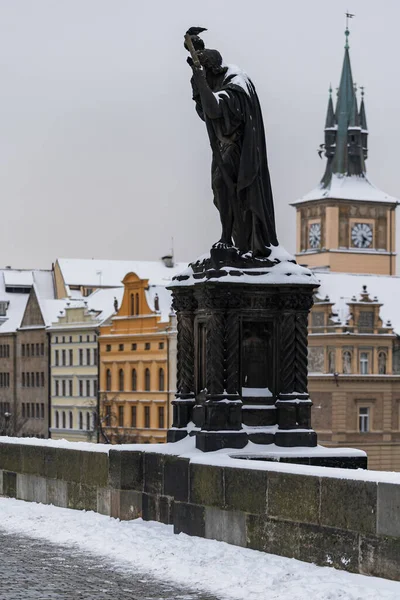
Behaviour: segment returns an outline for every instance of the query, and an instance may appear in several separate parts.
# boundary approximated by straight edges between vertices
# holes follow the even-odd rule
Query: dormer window
[[[8,301],[0,301],[0,316],[5,316],[7,315],[7,311],[9,303]]]

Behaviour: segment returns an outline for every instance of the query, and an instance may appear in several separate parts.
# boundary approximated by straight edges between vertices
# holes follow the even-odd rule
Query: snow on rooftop
[[[108,260],[86,259],[64,259],[62,258],[57,261],[63,276],[64,282],[67,286],[104,287],[117,287],[122,286],[122,281],[127,274],[132,272],[142,279],[149,279],[149,285],[164,286],[169,285],[175,275],[180,273],[187,265],[187,263],[175,263],[173,267],[167,267],[162,260],[156,261],[128,261]]]
[[[354,296],[359,300],[363,285],[367,285],[367,291],[371,299],[377,296],[379,303],[383,304],[380,310],[380,315],[384,325],[390,320],[396,334],[400,335],[400,312],[398,306],[400,294],[400,277],[392,276],[361,274],[353,274],[313,271],[321,285],[317,292],[317,296],[322,299],[329,296],[331,302],[334,302],[333,310],[338,313],[340,321],[344,323],[349,316],[349,308],[347,304]]]
[[[6,291],[6,287],[26,288],[35,285],[38,296],[42,299],[54,299],[54,290],[53,275],[52,271],[38,270],[23,270],[2,269],[0,272],[0,301],[8,301],[8,306],[6,314],[6,319],[0,327],[0,333],[7,333],[14,332],[20,326],[25,310],[29,295],[28,293],[15,293]]]
[[[329,185],[326,189],[321,184],[316,188],[298,200],[292,203],[294,205],[309,201],[325,199],[338,199],[358,201],[375,201],[387,203],[397,203],[398,200],[375,187],[365,176],[341,176],[337,174],[333,174]]]

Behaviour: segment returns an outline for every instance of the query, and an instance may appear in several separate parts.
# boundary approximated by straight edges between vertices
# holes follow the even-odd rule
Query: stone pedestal
[[[168,434],[168,441],[177,441],[189,433],[196,436],[196,446],[204,451],[226,448],[243,448],[249,440],[263,444],[274,443],[281,447],[317,445],[317,437],[311,426],[311,402],[307,390],[307,326],[308,314],[313,302],[314,281],[291,285],[290,272],[281,277],[283,283],[266,283],[266,276],[275,269],[245,268],[241,265],[226,268],[215,260],[216,268],[204,263],[192,266],[194,274],[178,276],[175,285],[171,286],[178,330],[177,391],[173,406],[173,425]]]

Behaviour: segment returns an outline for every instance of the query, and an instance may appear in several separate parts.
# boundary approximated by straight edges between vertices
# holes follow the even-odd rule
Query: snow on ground
[[[218,597],[236,600],[347,600],[398,600],[400,596],[400,583],[376,578],[350,574],[327,567],[320,567],[295,560],[237,547],[211,540],[173,534],[172,527],[153,522],[144,522],[140,519],[133,521],[121,521],[91,512],[77,511],[12,499],[0,498],[0,527],[7,532],[44,540],[56,544],[70,546],[108,558],[111,565],[134,570],[162,580],[213,593]]]

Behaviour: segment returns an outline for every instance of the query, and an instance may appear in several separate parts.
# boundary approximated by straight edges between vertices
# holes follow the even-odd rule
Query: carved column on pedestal
[[[278,424],[279,428],[275,436],[275,443],[279,446],[314,446],[318,443],[316,434],[311,428],[311,410],[312,402],[309,397],[307,386],[308,378],[308,360],[307,356],[308,336],[308,315],[313,303],[311,290],[307,293],[295,293],[282,299],[283,303],[280,322],[280,390],[276,404],[278,411]]]
[[[175,400],[172,401],[173,409],[173,419],[172,428],[168,432],[167,441],[177,441],[187,435],[186,427],[192,419],[193,407],[195,403],[194,356],[195,356],[194,343],[194,317],[196,304],[192,291],[182,290],[176,290],[173,295],[173,307],[177,314],[177,390],[175,396]]]

